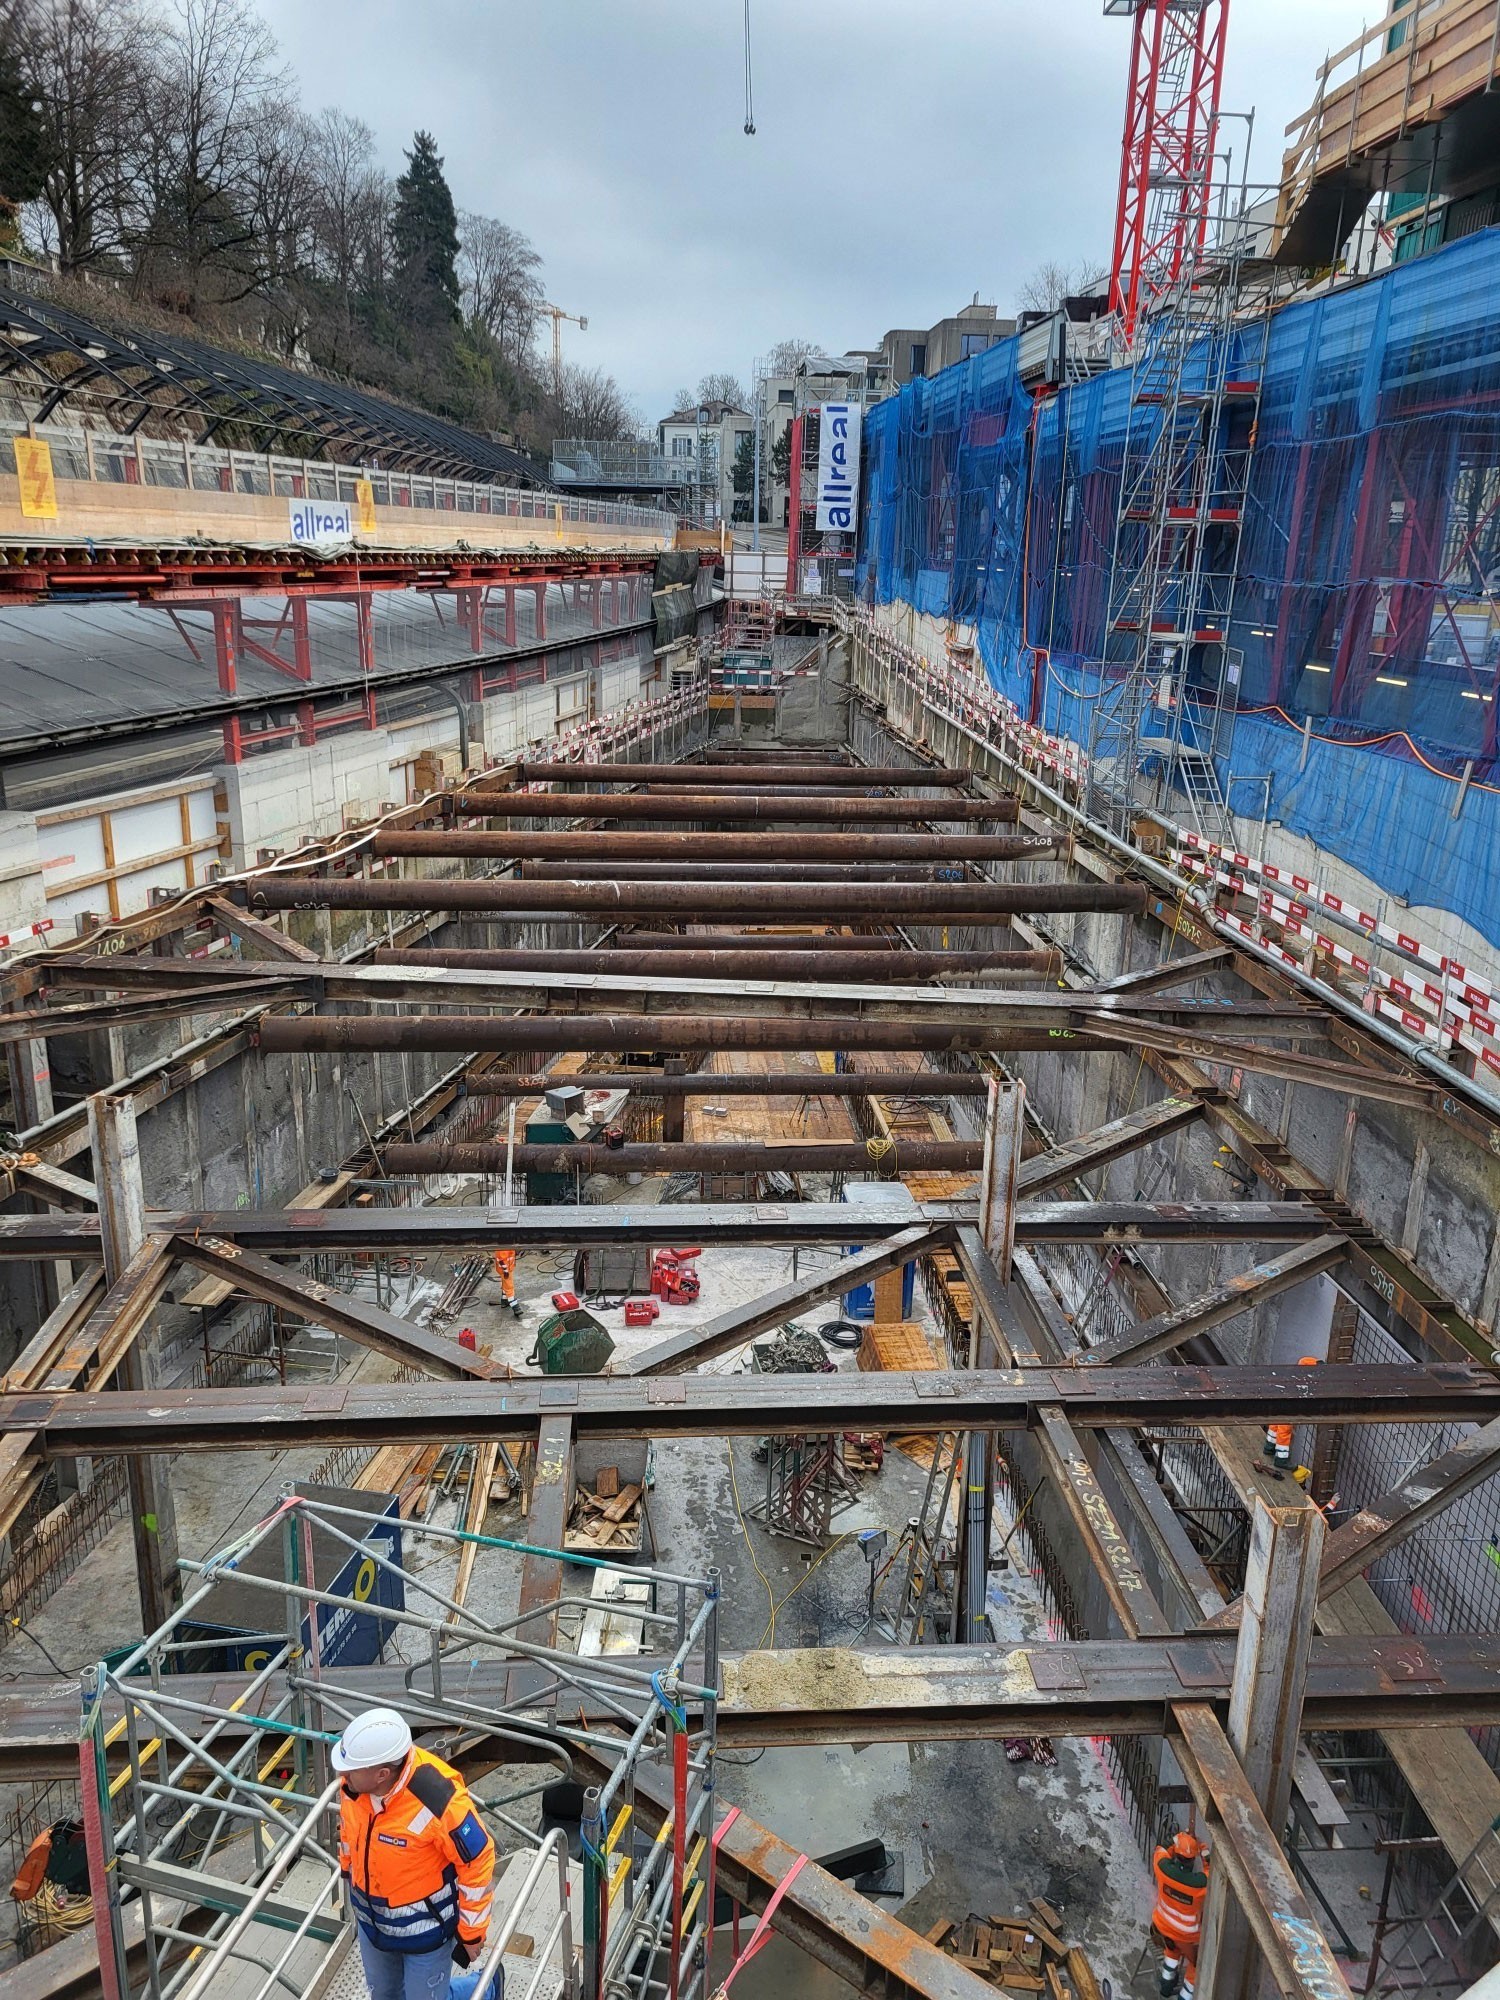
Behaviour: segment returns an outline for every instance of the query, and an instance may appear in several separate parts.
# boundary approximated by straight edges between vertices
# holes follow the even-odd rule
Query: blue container
[[[870,1282],[855,1286],[843,1295],[843,1315],[851,1320],[872,1321],[874,1314],[874,1283]],[[840,1197],[846,1202],[878,1201],[883,1202],[889,1199],[889,1184],[876,1182],[847,1182]],[[901,1317],[905,1320],[912,1318],[916,1271],[915,1262],[908,1262],[902,1269],[902,1294]],[[863,1246],[847,1245],[844,1254],[850,1256],[857,1255]]]

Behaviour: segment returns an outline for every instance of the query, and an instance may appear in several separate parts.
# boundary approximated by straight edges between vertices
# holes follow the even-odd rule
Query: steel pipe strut
[[[897,1071],[731,1074],[697,1072],[671,1075],[644,1071],[582,1072],[577,1074],[489,1075],[470,1078],[464,1087],[466,1095],[504,1098],[540,1096],[549,1090],[574,1085],[593,1091],[626,1090],[649,1097],[703,1096],[708,1097],[860,1097],[870,1095],[930,1098],[985,1096],[989,1078],[978,1072]]]
[[[524,916],[541,912],[674,916],[690,922],[708,914],[776,920],[889,921],[902,918],[938,923],[986,922],[1021,914],[1091,911],[1143,912],[1147,891],[1135,884],[1061,881],[995,884],[766,884],[686,881],[614,886],[603,882],[530,883],[504,879],[469,881],[326,881],[309,875],[253,878],[248,889],[257,907],[299,909],[466,909]]]
[[[260,1023],[259,1044],[265,1053],[304,1051],[489,1051],[494,1050],[597,1051],[814,1050],[1021,1051],[1071,1053],[1118,1049],[1119,1042],[1073,1032],[1060,1023],[1055,1029],[912,1024],[849,1016],[790,1017],[650,1015],[448,1015],[294,1017],[269,1015]]]
[[[713,861],[910,862],[943,863],[1009,861],[1052,855],[1067,847],[1068,835],[977,835],[858,832],[692,832],[571,829],[553,832],[389,829],[374,833],[371,852],[378,858],[542,860],[679,861],[690,867]]]
[[[680,928],[669,932],[623,927],[614,932],[620,948],[630,950],[717,950],[771,952],[797,951],[806,953],[879,952],[887,963],[904,954],[901,940],[880,926],[866,925],[856,933],[823,927],[735,931]],[[1062,969],[1061,953],[999,951],[981,953],[988,963],[1057,975]],[[605,952],[617,948],[612,941],[598,947]]]
[[[944,864],[892,864],[854,860],[832,863],[795,861],[771,862],[737,860],[685,862],[679,859],[652,862],[606,858],[593,860],[521,861],[515,866],[516,879],[558,881],[681,881],[687,872],[704,881],[727,880],[759,884],[765,882],[868,882],[932,883],[970,879],[961,863],[957,868]]]
[[[960,797],[925,800],[821,794],[799,797],[758,794],[685,794],[484,792],[467,791],[443,796],[456,815],[519,819],[584,819],[748,823],[774,821],[797,823],[831,822],[853,826],[877,822],[915,825],[973,820],[1014,824],[1019,818],[1019,801],[1010,797],[986,800]]]
[[[818,785],[827,789],[892,786],[960,788],[969,782],[970,772],[960,768],[897,766],[863,767],[832,762],[813,765],[767,763],[730,766],[708,766],[692,763],[610,763],[522,762],[515,767],[515,783],[610,783],[712,788]]]
[[[787,1144],[756,1142],[689,1143],[627,1143],[617,1147],[591,1143],[552,1145],[517,1144],[512,1151],[502,1142],[396,1143],[382,1149],[382,1165],[388,1174],[503,1174],[509,1157],[517,1173],[721,1173],[730,1174],[843,1172],[896,1179],[900,1172],[976,1172],[982,1162],[982,1144],[964,1141],[903,1141],[884,1155],[864,1143],[801,1141]]]
[[[479,971],[610,973],[648,978],[697,977],[902,983],[1001,971],[1007,979],[1047,977],[1054,969],[1051,954],[1014,952],[884,952],[874,948],[874,940],[857,940],[871,947],[863,952],[696,950],[690,937],[679,940],[681,950],[634,950],[627,934],[626,944],[586,950],[412,950],[380,948],[372,954],[374,964]]]

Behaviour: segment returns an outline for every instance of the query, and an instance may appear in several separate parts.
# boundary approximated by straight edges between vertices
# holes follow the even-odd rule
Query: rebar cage
[[[180,1608],[140,1645],[87,1671],[82,1685],[81,1804],[104,2000],[201,2000],[229,1974],[236,2000],[319,1999],[333,1987],[354,1935],[337,1858],[338,1789],[328,1754],[345,1722],[371,1704],[394,1706],[440,1753],[478,1768],[542,1765],[497,1798],[473,1793],[500,1851],[493,1917],[471,2000],[485,2000],[504,1965],[510,2000],[643,2000],[648,1989],[686,2000],[705,1994],[714,1899],[713,1832],[718,1580],[568,1557],[556,1550],[398,1517],[392,1505],[360,1507],[289,1490],[276,1509],[204,1562],[180,1564],[191,1580]],[[518,1567],[525,1558],[627,1577],[635,1588],[610,1598],[610,1621],[638,1632],[638,1651],[586,1657],[552,1643],[557,1615],[598,1603],[566,1592],[498,1621],[476,1615],[431,1576],[468,1543]],[[227,1581],[265,1605],[259,1631],[214,1629],[209,1599]],[[582,1798],[581,1821],[538,1833],[544,1793],[560,1779]],[[524,1915],[529,1945],[511,1966],[504,1955]]]

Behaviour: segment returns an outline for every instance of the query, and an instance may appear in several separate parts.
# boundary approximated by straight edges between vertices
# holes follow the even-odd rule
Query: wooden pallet
[[[898,1321],[884,1324],[875,1323],[865,1327],[857,1357],[857,1367],[866,1372],[936,1371],[942,1364],[926,1329],[918,1322]]]

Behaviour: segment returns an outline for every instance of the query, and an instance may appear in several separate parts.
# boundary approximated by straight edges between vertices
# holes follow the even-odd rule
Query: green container
[[[614,1343],[606,1328],[586,1309],[580,1307],[556,1313],[544,1320],[539,1327],[536,1345],[527,1360],[534,1364],[539,1363],[544,1373],[550,1375],[599,1373],[614,1353]]]

